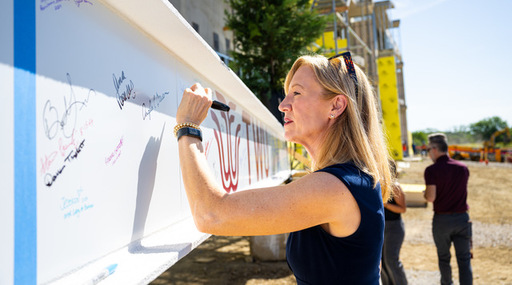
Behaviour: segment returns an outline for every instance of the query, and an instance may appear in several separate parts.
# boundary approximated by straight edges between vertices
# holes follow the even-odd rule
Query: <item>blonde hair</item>
[[[306,55],[298,58],[293,65],[286,77],[284,87],[287,95],[291,80],[297,70],[304,65],[312,68],[319,83],[325,91],[323,95],[326,100],[331,99],[340,94],[346,96],[348,103],[344,113],[336,118],[334,123],[326,133],[326,137],[317,157],[312,166],[313,171],[338,163],[353,162],[357,167],[371,176],[374,182],[374,188],[380,181],[383,200],[387,201],[390,195],[391,179],[388,160],[389,156],[380,124],[376,96],[372,86],[363,71],[355,65],[358,82],[358,98],[355,97],[355,83],[349,75],[341,56],[328,61],[324,56],[316,55],[312,56]]]

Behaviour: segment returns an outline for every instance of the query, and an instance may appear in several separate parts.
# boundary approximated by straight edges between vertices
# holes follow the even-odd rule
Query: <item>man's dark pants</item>
[[[470,248],[471,246],[471,238],[472,232],[468,213],[434,214],[432,227],[433,235],[437,250],[439,267],[441,275],[441,285],[448,285],[452,284],[452,273],[450,265],[450,260],[451,256],[450,251],[451,243],[453,242],[455,250],[459,271],[459,280],[461,285],[472,284],[473,278],[472,279],[471,254]]]

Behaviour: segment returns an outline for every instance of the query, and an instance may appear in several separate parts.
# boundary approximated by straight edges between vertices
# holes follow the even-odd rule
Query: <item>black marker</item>
[[[231,108],[227,105],[220,102],[216,100],[213,100],[213,102],[211,106],[212,109],[221,110],[219,111],[224,111],[228,112],[230,109]]]

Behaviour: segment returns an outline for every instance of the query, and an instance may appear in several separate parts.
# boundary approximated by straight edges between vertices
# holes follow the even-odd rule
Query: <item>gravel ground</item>
[[[470,169],[469,194],[470,216],[473,221],[473,249],[474,257],[472,264],[475,285],[497,284],[502,285],[512,285],[512,213],[509,209],[512,198],[512,164],[484,163],[465,161]],[[219,237],[213,236],[151,284],[174,284],[178,285],[207,284],[239,284],[292,285],[296,282],[285,261],[273,262],[262,262],[253,260],[250,255],[248,237]],[[440,275],[437,265],[437,255],[431,232],[432,214],[432,206],[430,202],[426,208],[409,207],[403,216],[406,234],[401,253],[401,259],[410,285],[429,285],[439,284]],[[401,163],[405,173],[399,179],[400,183],[424,184],[423,171],[431,162],[425,160]],[[453,282],[458,285],[458,276],[456,260],[452,257]]]
[[[416,270],[413,269],[409,270],[406,269],[405,272],[407,277],[408,283],[408,284],[415,285],[430,285],[439,284],[436,281],[440,279],[440,273],[436,271]],[[454,284],[458,284],[458,281],[457,283]]]
[[[474,249],[479,249],[484,251],[488,248],[512,248],[512,225],[506,224],[507,225],[485,224],[477,221],[473,223],[473,245]],[[404,243],[412,246],[417,245],[431,245],[432,250],[435,250],[435,247],[431,232],[431,223],[420,220],[405,220],[406,235]],[[440,284],[436,281],[440,279],[439,271],[412,269],[405,270],[409,284],[414,285],[427,285]],[[512,282],[505,279],[496,284],[512,284]],[[475,276],[475,284],[486,284],[478,281],[478,276]],[[452,270],[457,271],[456,264],[452,263]],[[457,279],[454,277],[454,285],[459,284]]]
[[[512,225],[508,224],[502,225],[490,224],[474,221],[472,226],[473,232],[473,247],[512,247]],[[406,230],[406,234],[405,241],[414,244],[420,243],[429,244],[434,244],[433,238],[431,234],[431,223],[426,223],[421,220],[407,220],[405,224]]]

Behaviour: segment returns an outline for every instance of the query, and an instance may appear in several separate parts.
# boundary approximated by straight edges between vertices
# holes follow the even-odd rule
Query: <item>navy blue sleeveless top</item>
[[[361,221],[357,230],[351,236],[340,238],[330,235],[320,225],[291,233],[288,238],[286,248],[287,261],[297,280],[297,284],[353,284],[378,285],[380,277],[380,265],[384,233],[384,211],[380,185],[373,189],[373,181],[372,177],[360,170],[353,163],[344,163],[330,166],[317,171],[328,172],[340,179],[348,188],[358,204],[361,214]]]

